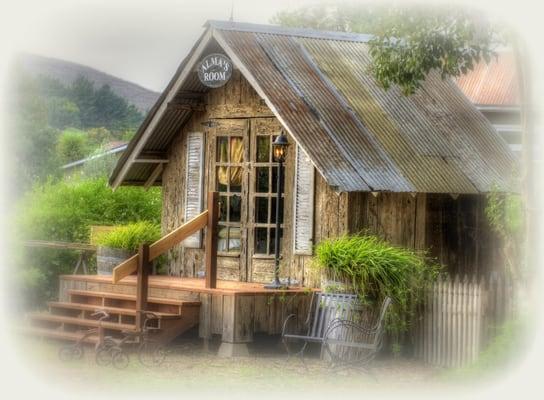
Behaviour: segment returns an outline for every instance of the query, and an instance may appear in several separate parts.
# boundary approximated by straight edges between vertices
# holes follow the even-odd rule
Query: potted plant
[[[323,241],[316,246],[315,256],[313,265],[316,272],[321,274],[323,286],[321,290],[330,291],[342,291],[357,294],[361,302],[362,307],[379,305],[387,295],[394,301],[386,322],[386,329],[392,336],[394,349],[398,349],[401,335],[407,332],[415,312],[415,305],[422,301],[425,287],[437,278],[440,266],[428,259],[424,253],[392,245],[379,237],[371,235],[360,234],[328,239]]]
[[[114,268],[121,263],[136,253],[141,243],[152,243],[159,239],[161,235],[160,226],[150,222],[142,221],[118,227],[97,237],[96,241],[97,245],[97,274],[102,275],[111,275]]]

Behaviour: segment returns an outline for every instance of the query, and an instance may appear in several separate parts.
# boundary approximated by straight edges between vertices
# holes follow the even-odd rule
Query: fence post
[[[217,225],[219,217],[219,208],[218,204],[219,200],[219,192],[208,192],[208,219],[206,235],[206,245],[205,249],[206,255],[206,264],[205,287],[208,288],[216,288],[217,274]]]
[[[149,244],[143,244],[139,246],[138,257],[137,282],[136,287],[136,327],[140,332],[143,327],[143,318],[141,311],[147,311],[148,287],[148,280],[151,264],[149,260]]]

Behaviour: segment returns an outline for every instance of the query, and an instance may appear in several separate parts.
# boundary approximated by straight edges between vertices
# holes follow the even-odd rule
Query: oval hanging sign
[[[210,54],[201,61],[198,67],[198,75],[201,83],[211,88],[217,88],[222,86],[227,83],[231,76],[233,67],[230,59],[222,54]]]

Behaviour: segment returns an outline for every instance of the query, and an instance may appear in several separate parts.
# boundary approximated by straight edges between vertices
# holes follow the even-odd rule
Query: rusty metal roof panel
[[[338,93],[334,85],[329,82],[305,51],[301,44],[288,36],[256,34],[257,41],[274,65],[281,73],[290,86],[296,90],[312,110],[312,117],[318,120],[324,129],[325,133],[335,142],[346,160],[352,165],[372,190],[414,191],[415,187],[409,184],[400,173],[388,154],[372,134],[349,108],[347,104]],[[309,154],[316,164],[321,164],[323,160],[314,158]],[[293,132],[294,136],[299,132]],[[305,148],[305,142],[301,146]]]
[[[229,47],[257,81],[264,94],[271,102],[279,115],[280,119],[295,139],[303,148],[312,160],[316,167],[331,186],[337,186],[341,191],[371,190],[369,185],[354,165],[347,160],[343,149],[327,130],[327,125],[316,116],[316,111],[301,93],[295,85],[291,85],[286,78],[272,62],[254,34],[233,31],[222,36]]]
[[[438,75],[432,73],[415,95],[406,97],[396,87],[386,91],[378,86],[368,70],[370,62],[367,45],[368,35],[325,32],[226,22],[210,22],[207,27],[212,30],[212,40],[206,45],[208,50],[226,52],[248,80],[265,100],[280,121],[309,156],[316,167],[330,185],[341,191],[370,191],[475,193],[488,191],[496,184],[508,191],[508,183],[515,160],[507,146],[484,117],[463,94],[452,80],[441,80]],[[164,112],[144,146],[144,150],[165,150],[192,113],[174,107]],[[189,73],[173,98],[188,103],[207,91],[200,83],[194,73]],[[135,164],[123,179],[130,181],[145,181],[151,172],[150,167]],[[183,71],[195,68],[184,61],[167,89],[166,94]],[[126,153],[131,149],[139,138],[135,137]]]
[[[476,192],[475,188],[463,173],[454,166],[446,162],[443,157],[455,155],[450,147],[434,128],[436,121],[418,115],[411,99],[395,91],[386,91],[377,85],[368,72],[369,61],[366,45],[362,43],[327,41],[303,40],[304,44],[325,74],[334,84],[360,119],[371,131],[399,168],[399,173],[407,178],[417,192],[456,192],[467,193]]]
[[[514,55],[511,51],[502,51],[498,53],[498,59],[493,58],[488,65],[483,61],[475,65],[474,69],[456,80],[457,84],[464,94],[475,104],[485,106],[502,106],[506,107],[519,106],[520,102]]]

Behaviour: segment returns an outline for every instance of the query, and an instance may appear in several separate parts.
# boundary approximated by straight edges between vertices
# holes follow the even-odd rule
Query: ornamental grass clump
[[[407,332],[415,312],[415,306],[423,300],[424,291],[428,284],[435,280],[439,271],[439,266],[427,258],[425,254],[392,245],[384,240],[372,235],[354,235],[325,240],[316,245],[315,264],[320,272],[324,273],[329,279],[342,282],[350,288],[352,292],[357,294],[364,304],[380,304],[384,297],[388,296],[394,301],[387,318],[386,328],[392,335],[397,344],[401,334]]]
[[[118,227],[111,231],[103,234],[97,237],[96,241],[99,246],[126,250],[132,252],[137,252],[139,245],[145,243],[150,244],[161,238],[161,230],[159,225],[146,221],[142,221]]]

